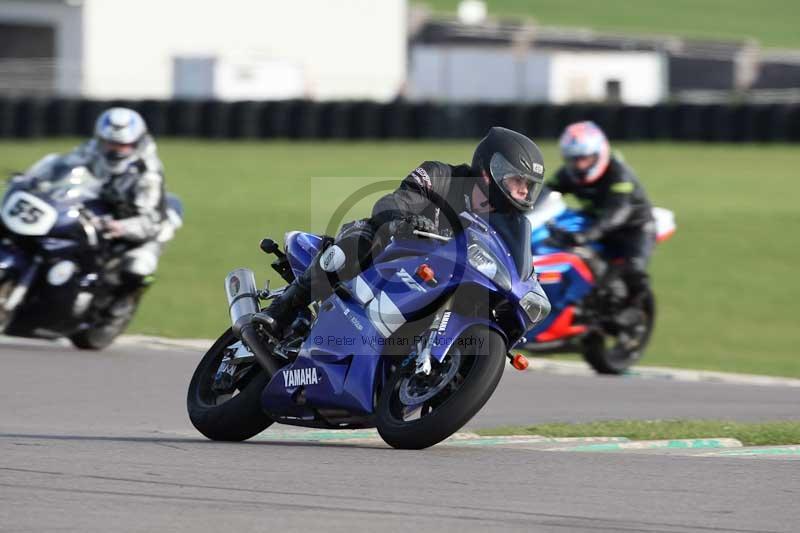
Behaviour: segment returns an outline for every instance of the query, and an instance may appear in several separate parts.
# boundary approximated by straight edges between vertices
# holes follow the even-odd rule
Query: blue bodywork
[[[18,191],[23,191],[52,206],[58,212],[55,223],[46,236],[27,238],[31,240],[39,239],[40,249],[44,254],[68,254],[76,252],[86,243],[84,230],[75,214],[74,206],[82,205],[95,216],[101,216],[108,213],[106,206],[97,200],[95,191],[77,187],[49,190],[39,190],[37,184],[40,180],[20,176],[11,179],[4,193],[2,203],[3,207],[11,195]],[[19,276],[28,270],[32,261],[31,253],[7,241],[0,248],[0,269],[6,276],[11,275]],[[61,191],[75,191],[68,194],[59,194]],[[15,235],[14,239],[26,239]]]
[[[448,242],[424,239],[394,240],[376,257],[371,266],[349,281],[342,283],[349,291],[338,291],[322,303],[317,317],[296,359],[271,378],[262,395],[262,406],[266,413],[283,422],[302,424],[318,419],[314,410],[325,409],[345,411],[354,417],[370,415],[373,411],[376,393],[387,373],[387,351],[400,345],[404,354],[415,352],[415,339],[393,334],[407,322],[431,316],[459,286],[471,285],[491,294],[497,294],[512,305],[517,331],[523,331],[532,325],[520,302],[521,298],[537,287],[534,279],[520,279],[512,255],[495,229],[475,214],[461,214],[470,226]],[[473,316],[463,316],[453,310],[435,334],[431,352],[432,358],[440,362],[459,336],[470,326],[482,324],[497,331],[512,344],[518,339],[507,339],[508,331],[495,321]],[[293,232],[287,235],[286,252],[291,266],[296,275],[304,271],[317,252],[321,237],[305,233]],[[510,287],[502,287],[470,265],[467,259],[468,246],[477,245],[489,251],[510,274]],[[426,283],[415,273],[421,264],[428,264],[435,271],[436,283]]]
[[[588,271],[588,266],[578,257],[566,250],[552,245],[548,240],[550,232],[546,224],[532,229],[531,240],[531,249],[534,256],[535,269],[540,279],[541,285],[548,297],[552,308],[550,315],[542,322],[525,334],[524,345],[536,344],[536,336],[549,330],[566,308],[579,302],[591,292],[595,285],[593,277],[587,278],[585,269],[576,268],[576,264],[583,264]],[[572,233],[583,231],[592,223],[591,217],[582,212],[565,208],[561,213],[555,216],[549,223],[560,229]],[[600,255],[604,252],[603,246],[595,242],[587,245]]]

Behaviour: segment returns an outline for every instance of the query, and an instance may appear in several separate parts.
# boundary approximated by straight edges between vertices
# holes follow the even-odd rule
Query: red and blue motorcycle
[[[613,252],[596,242],[581,246],[566,246],[554,237],[561,233],[572,233],[582,231],[592,222],[588,214],[568,208],[558,192],[543,193],[537,206],[529,218],[532,226],[531,245],[534,265],[541,285],[550,300],[552,310],[548,318],[526,333],[524,341],[518,346],[537,354],[580,353],[594,370],[603,374],[623,374],[641,358],[652,334],[656,311],[655,296],[651,291],[635,299],[636,306],[629,305],[628,288],[614,265]],[[657,241],[662,242],[670,238],[676,229],[674,214],[666,209],[655,207],[653,213],[656,224]]]

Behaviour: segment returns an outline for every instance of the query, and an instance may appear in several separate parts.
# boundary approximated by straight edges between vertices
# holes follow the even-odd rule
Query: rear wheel
[[[416,374],[400,369],[396,370],[382,390],[378,404],[376,423],[379,434],[391,447],[405,449],[423,449],[444,440],[465,425],[483,406],[494,392],[501,377],[505,362],[506,344],[497,332],[483,326],[475,326],[459,336],[440,364],[435,363],[431,375]]]
[[[235,369],[230,380],[222,381],[216,378],[225,357],[240,344],[229,328],[214,344],[202,358],[192,377],[187,394],[187,408],[190,419],[195,428],[210,440],[225,441],[243,441],[261,432],[272,424],[273,420],[261,410],[261,393],[269,380],[267,375],[255,361]]]
[[[640,360],[648,343],[652,333],[655,317],[655,301],[653,293],[649,291],[639,301],[637,305],[624,309],[620,314],[627,314],[629,324],[620,326],[613,334],[598,332],[592,333],[585,338],[583,346],[583,358],[597,373],[618,375],[626,372],[629,368]]]

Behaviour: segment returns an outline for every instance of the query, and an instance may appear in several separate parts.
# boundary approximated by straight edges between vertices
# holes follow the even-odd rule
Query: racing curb
[[[760,375],[684,369],[664,367],[637,366],[624,376],[648,379],[662,379],[686,382],[699,382],[746,385],[800,387],[800,379]],[[205,351],[214,343],[215,339],[175,339],[155,336],[137,335],[123,335],[117,341],[123,344],[145,345],[149,348],[169,350],[170,349],[187,349]],[[528,357],[529,364],[528,371],[535,371],[559,375],[595,376],[595,372],[583,362],[567,361]]]
[[[701,454],[701,456],[728,457],[753,457],[776,458],[788,458],[794,456],[793,458],[800,459],[800,445],[785,445],[783,446],[769,446],[747,447],[736,449],[718,451]]]
[[[599,452],[660,451],[669,452],[703,450],[737,449],[746,452],[739,440],[730,438],[708,438],[632,441],[625,437],[550,437],[534,435],[485,436],[468,432],[458,432],[437,446],[454,447],[490,447],[559,452]],[[276,443],[287,442],[313,442],[321,444],[330,443],[350,445],[386,446],[375,429],[346,431],[328,430],[293,430],[267,431],[257,436],[253,440]],[[800,446],[797,446],[797,453],[800,454]]]
[[[622,442],[616,442],[580,445],[559,449],[551,449],[551,451],[596,452],[613,451],[642,450],[673,450],[677,449],[684,450],[690,449],[727,448],[741,448],[742,444],[739,440],[728,438],[707,438],[703,439],[678,439]]]
[[[469,432],[458,432],[436,446],[436,448],[502,448],[523,451],[595,453],[630,453],[694,457],[738,458],[800,460],[800,445],[791,445],[744,447],[739,440],[731,438],[700,438],[632,441],[625,437],[549,437],[537,435],[484,436]],[[302,442],[324,445],[387,447],[375,429],[346,430],[271,429],[256,436],[251,440],[276,444]]]

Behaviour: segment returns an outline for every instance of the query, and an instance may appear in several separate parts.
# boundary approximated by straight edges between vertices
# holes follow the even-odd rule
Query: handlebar
[[[79,213],[79,220],[85,231],[89,245],[93,247],[97,247],[101,240],[109,240],[109,235],[104,229],[104,217],[100,216],[97,216],[90,211],[81,206],[77,208]]]
[[[413,230],[413,234],[420,237],[428,238],[439,241],[444,242],[449,242],[452,238],[440,235],[436,233],[426,232],[418,230]]]

